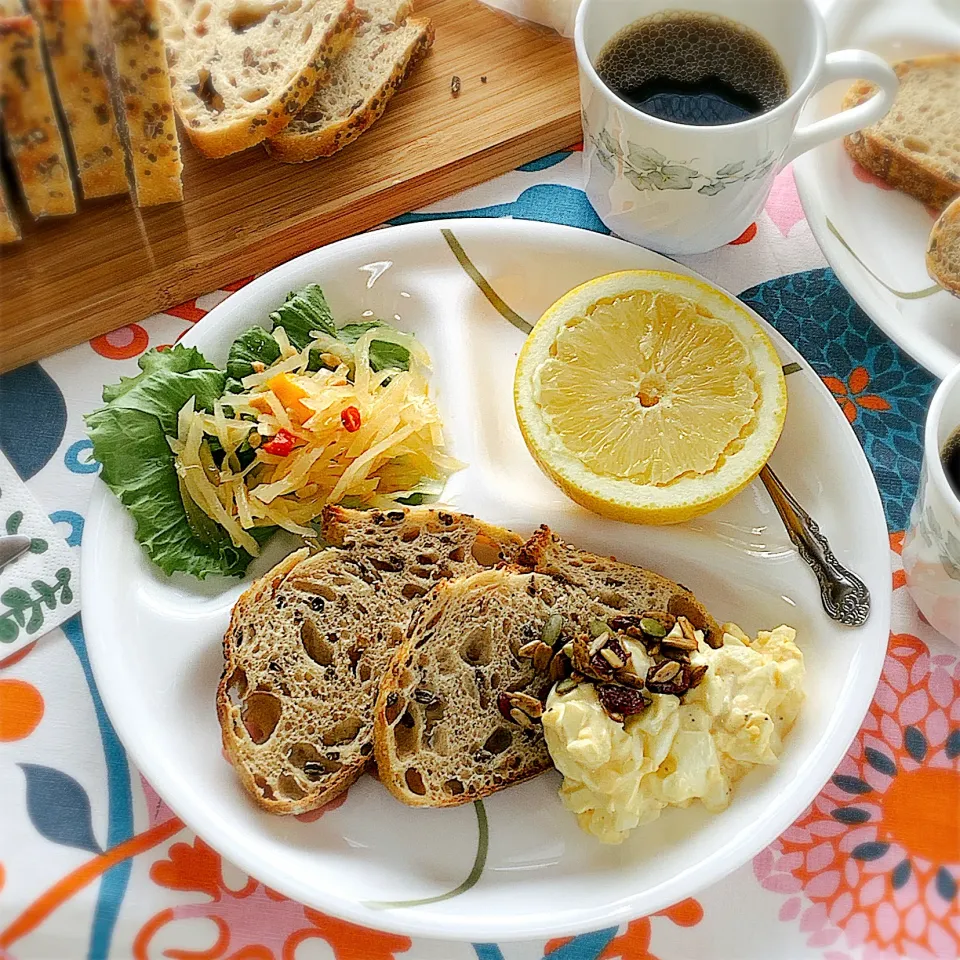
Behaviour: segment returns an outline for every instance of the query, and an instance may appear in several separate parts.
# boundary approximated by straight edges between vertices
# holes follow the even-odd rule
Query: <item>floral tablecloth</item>
[[[183,826],[130,764],[102,707],[88,664],[81,615],[7,658],[0,644],[0,959],[161,958],[206,960],[633,960],[697,958],[721,960],[865,960],[960,957],[960,651],[923,624],[905,589],[899,553],[921,461],[921,425],[935,382],[873,326],[826,267],[800,207],[790,169],[779,177],[762,216],[732,245],[685,262],[740,295],[797,345],[824,379],[866,450],[882,493],[890,534],[893,629],[882,679],[862,729],[837,772],[808,810],[777,841],[724,881],[653,917],[571,939],[497,945],[431,942],[365,930],[291,902],[240,873]],[[172,342],[246,279],[0,378],[0,447],[76,550],[96,469],[81,417],[98,404],[102,385],[134,371],[137,357],[148,347]],[[604,232],[584,194],[577,150],[553,155],[401,220],[454,216],[536,218]]]

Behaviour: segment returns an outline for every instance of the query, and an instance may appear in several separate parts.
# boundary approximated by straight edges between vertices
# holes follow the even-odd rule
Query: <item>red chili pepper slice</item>
[[[276,435],[269,441],[261,446],[263,450],[272,455],[284,457],[290,454],[296,441],[295,436],[283,428],[280,428]]]
[[[341,420],[345,429],[349,432],[355,432],[361,427],[361,416],[357,407],[353,406],[347,406],[341,413]]]

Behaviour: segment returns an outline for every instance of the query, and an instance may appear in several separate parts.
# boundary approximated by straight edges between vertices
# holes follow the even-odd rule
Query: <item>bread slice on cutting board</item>
[[[171,89],[161,25],[162,9],[160,0],[97,0],[103,56],[111,76],[118,130],[127,152],[127,174],[137,205],[144,207],[182,200],[182,163]]]
[[[84,198],[96,198],[128,192],[123,148],[116,128],[116,118],[106,75],[98,53],[94,27],[93,0],[28,0],[29,8],[42,29],[50,70],[55,81],[57,95],[72,148],[77,178]]]
[[[509,568],[488,571],[438,584],[417,609],[404,642],[394,656],[381,684],[374,723],[374,745],[380,780],[398,800],[413,806],[447,807],[470,802],[539,774],[552,766],[538,718],[551,681],[518,651],[540,637],[552,615],[570,622],[571,595],[579,591],[550,577]]]
[[[29,211],[34,218],[72,214],[76,211],[76,202],[69,162],[44,64],[40,28],[32,17],[24,15],[0,17],[0,115],[13,166]],[[8,0],[0,5],[0,12],[9,13],[19,7]]]
[[[900,87],[891,110],[878,123],[846,137],[844,143],[849,154],[864,167],[894,187],[937,209],[941,209],[960,193],[960,52],[925,56],[896,63],[893,67],[900,81]],[[843,109],[849,109],[874,96],[877,87],[865,81],[858,81],[849,90],[843,102]]]
[[[960,297],[960,196],[941,213],[931,232],[926,255],[926,264],[930,276],[946,289]]]
[[[337,544],[310,557],[305,550],[293,555],[256,582],[238,600],[223,642],[225,664],[216,699],[224,746],[244,785],[260,806],[275,813],[302,813],[330,801],[357,779],[372,759],[373,712],[380,680],[395,649],[403,642],[411,615],[421,597],[441,579],[471,574],[511,558],[522,541],[515,534],[451,511],[429,508],[363,512],[327,507],[323,524],[324,540]]]
[[[270,155],[286,162],[301,162],[332,155],[357,138],[383,114],[390,100],[414,66],[425,56],[433,42],[434,30],[428,18],[406,18],[410,9],[410,0],[359,0],[359,22],[352,43],[333,63],[328,81],[320,84],[306,105],[281,132],[267,141],[266,147]]]
[[[5,176],[2,169],[0,169],[0,244],[7,244],[15,242],[22,238],[16,216],[11,206],[11,200]]]
[[[523,567],[558,578],[562,582],[580,587],[589,599],[601,608],[600,618],[605,619],[624,613],[634,613],[647,610],[665,611],[675,616],[685,616],[695,628],[704,632],[704,639],[712,646],[720,646],[723,634],[720,626],[690,590],[654,572],[607,557],[594,555],[566,543],[546,526],[541,526],[521,549],[517,562]]]
[[[205,156],[220,157],[243,150],[279,133],[306,104],[318,83],[327,81],[331,64],[349,42],[356,27],[352,0],[170,0],[166,34],[177,112],[190,140]]]

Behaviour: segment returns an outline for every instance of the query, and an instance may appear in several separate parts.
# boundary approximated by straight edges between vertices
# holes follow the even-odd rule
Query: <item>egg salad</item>
[[[635,827],[655,821],[666,806],[686,806],[698,798],[710,812],[719,812],[728,805],[734,784],[754,766],[775,764],[803,701],[804,662],[793,628],[785,625],[759,633],[754,641],[734,624],[725,624],[722,646],[713,650],[697,631],[698,648],[690,656],[692,666],[707,665],[703,681],[680,697],[670,694],[649,693],[650,705],[621,724],[608,716],[599,701],[594,683],[582,682],[563,693],[551,691],[542,720],[548,748],[554,763],[564,779],[559,793],[564,806],[578,816],[580,827],[607,843],[621,843]],[[649,662],[642,644],[622,639],[641,677]]]

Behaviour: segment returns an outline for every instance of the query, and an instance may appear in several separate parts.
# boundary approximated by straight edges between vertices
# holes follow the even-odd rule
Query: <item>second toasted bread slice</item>
[[[599,604],[602,609],[601,618],[606,619],[624,613],[638,613],[646,610],[665,611],[677,616],[685,616],[696,629],[703,631],[706,642],[715,648],[722,643],[722,632],[719,625],[689,589],[649,570],[584,551],[566,543],[546,526],[541,526],[521,549],[518,562],[523,566],[581,588],[590,600]]]

